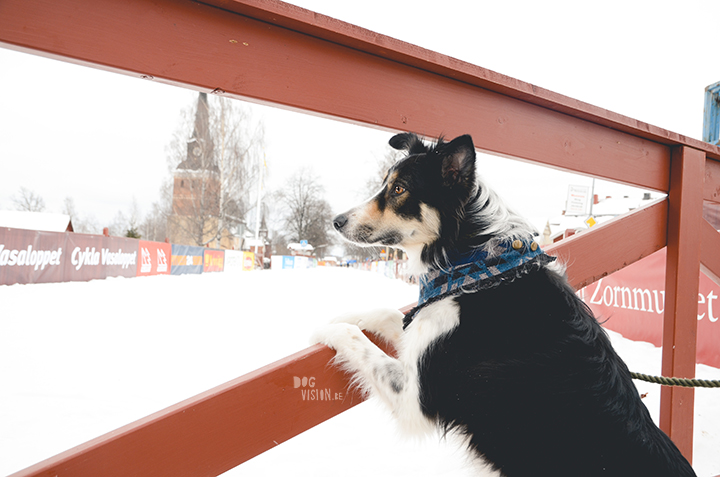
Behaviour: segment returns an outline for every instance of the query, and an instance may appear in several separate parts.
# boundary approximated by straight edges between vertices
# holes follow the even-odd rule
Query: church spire
[[[198,96],[193,132],[187,143],[187,155],[185,160],[180,163],[177,169],[194,170],[218,170],[214,160],[214,145],[210,129],[210,114],[207,93],[201,92]]]

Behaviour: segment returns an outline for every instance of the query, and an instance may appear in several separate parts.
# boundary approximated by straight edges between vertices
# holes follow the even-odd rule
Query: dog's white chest
[[[417,313],[412,322],[408,327],[402,337],[400,354],[403,361],[416,363],[422,354],[433,341],[451,331],[458,326],[460,307],[453,298],[446,298],[423,308]]]
[[[418,312],[413,321],[402,335],[398,348],[399,354],[398,358],[407,376],[407,387],[404,392],[397,396],[398,402],[393,411],[401,426],[404,430],[412,434],[426,434],[435,430],[435,425],[423,414],[420,403],[419,362],[426,349],[439,337],[454,329],[459,324],[459,307],[453,299],[445,299],[427,306]]]

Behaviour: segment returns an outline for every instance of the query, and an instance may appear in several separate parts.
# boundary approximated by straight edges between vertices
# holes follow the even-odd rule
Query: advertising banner
[[[65,238],[65,233],[41,232],[1,227],[0,232],[0,285],[22,284],[63,281],[63,261],[66,255]]]
[[[224,257],[225,255],[223,250],[209,249],[204,249],[204,263],[203,272],[222,272],[224,269]]]
[[[200,274],[203,272],[204,260],[204,247],[181,245],[172,244],[171,275],[192,274]]]
[[[658,347],[662,345],[666,251],[663,249],[629,266],[590,285],[579,292],[604,327],[617,332],[632,340],[649,342]],[[717,300],[720,295],[720,287],[701,272],[699,284],[697,320],[698,319],[697,362],[720,368],[720,310],[720,305]]]
[[[311,267],[312,263],[311,259],[309,257],[299,256],[295,256],[294,259],[294,268],[297,269],[306,269]]]
[[[138,241],[130,238],[108,237],[101,235],[92,235],[68,233],[66,237],[64,265],[64,281],[81,281],[121,276],[126,277],[135,277],[137,273]]]
[[[255,257],[254,252],[230,250],[225,250],[224,270],[225,272],[232,271],[251,271],[255,269]]]
[[[42,232],[3,228],[0,231],[0,284],[53,282],[68,281],[84,281],[94,279],[103,279],[110,276],[135,277],[137,272],[138,241],[132,239],[69,233]]]
[[[170,274],[170,267],[172,252],[172,245],[168,243],[144,241],[140,240],[138,245],[139,251],[139,257],[137,269],[137,276],[146,276],[153,275]]]
[[[255,266],[255,254],[252,252],[244,251],[243,254],[243,263],[242,270],[245,271],[250,271],[254,270]]]
[[[224,265],[224,272],[230,272],[241,271],[243,270],[244,252],[237,250],[225,250]]]
[[[294,257],[292,256],[273,255],[271,258],[271,270],[290,269],[294,269]]]

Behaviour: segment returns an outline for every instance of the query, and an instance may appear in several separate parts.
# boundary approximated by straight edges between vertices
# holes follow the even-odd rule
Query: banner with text
[[[205,249],[203,247],[172,244],[171,275],[192,274],[202,274],[204,265],[204,253]]]
[[[18,229],[0,228],[0,284],[57,282],[68,281],[83,281],[114,276],[135,277],[137,272],[138,241],[132,239],[81,234],[30,231]]]
[[[66,257],[64,265],[64,281],[81,281],[121,276],[126,277],[136,277],[137,271],[138,241],[130,238],[108,237],[101,235],[91,235],[68,233],[66,237]]]
[[[663,249],[581,290],[580,294],[606,328],[615,331],[632,340],[649,342],[658,347],[662,345],[663,318],[665,295],[665,272],[666,250]],[[697,362],[720,368],[720,322],[720,306],[717,301],[720,294],[720,287],[701,272],[698,297]]]
[[[209,249],[204,249],[204,266],[203,271],[204,273],[211,272],[222,272],[224,269],[224,261],[225,253],[223,250]]]
[[[15,284],[54,282],[63,281],[63,265],[66,254],[65,239],[64,234],[49,232],[40,232],[18,229],[4,228],[0,229],[0,284],[10,285]]]

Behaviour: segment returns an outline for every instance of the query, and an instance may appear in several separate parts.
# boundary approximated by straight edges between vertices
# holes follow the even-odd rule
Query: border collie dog
[[[412,271],[420,276],[419,305],[405,316],[396,310],[350,313],[319,329],[313,339],[336,350],[335,362],[352,375],[354,383],[386,403],[403,428],[415,433],[439,429],[442,434],[459,434],[483,474],[504,477],[691,476],[696,474],[669,438],[654,424],[631,379],[627,367],[613,349],[603,329],[566,281],[563,270],[533,241],[533,227],[509,209],[476,175],[475,147],[469,135],[427,146],[416,134],[406,133],[392,137],[389,145],[408,154],[389,169],[380,191],[366,202],[334,218],[333,225],[348,241],[363,245],[396,246],[406,250]],[[395,346],[397,358],[389,356],[369,340],[361,330],[372,332]]]

